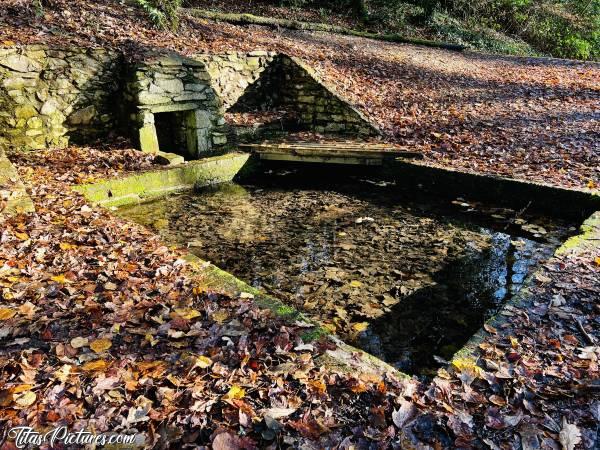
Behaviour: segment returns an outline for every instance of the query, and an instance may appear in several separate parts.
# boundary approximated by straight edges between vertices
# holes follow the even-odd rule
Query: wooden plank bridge
[[[238,145],[242,148],[256,154],[263,160],[278,161],[323,163],[361,165],[383,165],[385,161],[401,158],[422,159],[422,155],[416,152],[404,151],[397,149],[390,145],[385,144],[350,141],[308,142],[267,142]]]

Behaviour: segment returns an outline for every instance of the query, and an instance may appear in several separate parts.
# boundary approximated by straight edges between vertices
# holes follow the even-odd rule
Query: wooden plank
[[[307,156],[311,155],[318,156],[363,156],[385,158],[405,157],[406,158],[422,158],[421,153],[398,150],[378,144],[374,145],[365,143],[365,144],[328,143],[324,145],[320,143],[260,143],[258,144],[241,144],[240,147],[247,148],[257,153],[288,153]]]
[[[280,161],[312,163],[322,163],[339,164],[356,165],[379,166],[383,164],[383,158],[358,157],[337,156],[330,156],[310,155],[306,156],[300,155],[295,155],[288,153],[260,153],[259,155],[261,160]]]
[[[250,148],[265,148],[269,149],[274,148],[320,148],[337,149],[357,149],[374,150],[397,151],[394,147],[388,145],[376,144],[366,144],[346,142],[324,143],[293,143],[268,143],[246,144],[240,144],[240,146]]]

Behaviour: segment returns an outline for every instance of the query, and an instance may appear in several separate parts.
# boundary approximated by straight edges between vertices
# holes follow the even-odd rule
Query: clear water
[[[223,184],[194,193],[186,193],[119,210],[120,214],[157,231],[167,242],[187,247],[195,254],[310,315],[345,340],[366,350],[406,372],[426,374],[438,367],[441,360],[450,358],[504,301],[519,290],[526,276],[539,261],[548,257],[567,233],[566,225],[546,218],[530,217],[511,210],[489,208],[459,200],[450,202],[396,189],[384,182],[351,178],[329,182],[319,179],[309,179],[284,172],[268,174],[247,184]]]

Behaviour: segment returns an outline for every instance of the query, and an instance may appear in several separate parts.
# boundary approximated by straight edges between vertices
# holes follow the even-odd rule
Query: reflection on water
[[[533,264],[550,253],[553,246],[472,224],[440,212],[438,206],[421,198],[402,198],[391,188],[378,188],[356,181],[331,187],[282,186],[267,180],[253,185],[224,184],[196,193],[187,193],[120,210],[122,215],[155,229],[169,242],[187,246],[196,254],[249,283],[305,311],[335,333],[407,372],[424,373],[436,367],[434,355],[447,358],[469,338],[506,298],[518,290]]]

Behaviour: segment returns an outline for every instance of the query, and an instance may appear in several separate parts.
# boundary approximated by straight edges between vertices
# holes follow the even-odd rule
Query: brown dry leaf
[[[23,384],[17,386],[12,389],[13,394],[15,394],[25,392],[30,390],[34,387],[33,386],[32,384]]]
[[[407,425],[414,415],[416,411],[415,405],[411,401],[401,400],[399,409],[392,412],[392,419],[395,425],[400,429]]]
[[[105,370],[107,366],[107,362],[103,360],[94,360],[96,361],[91,361],[84,364],[81,368],[84,371],[101,371]]]
[[[562,428],[559,434],[559,437],[563,450],[573,450],[577,444],[581,442],[581,434],[577,426],[573,424],[568,423],[565,417],[563,417]]]
[[[70,341],[70,345],[74,348],[76,349],[84,347],[89,345],[89,341],[88,338],[82,337],[75,337]]]
[[[504,406],[506,405],[506,401],[501,397],[497,395],[493,395],[489,397],[490,402],[498,406]]]
[[[35,393],[30,391],[27,391],[21,395],[17,397],[16,396],[15,402],[18,406],[25,407],[31,406],[36,401],[37,397]]]
[[[189,320],[199,317],[202,314],[200,312],[194,309],[188,308],[179,308],[174,310],[175,313],[179,316],[184,319]]]
[[[16,314],[16,310],[9,308],[0,308],[0,320],[7,320],[15,316]]]
[[[28,318],[33,318],[33,317],[35,313],[38,308],[32,303],[28,301],[28,302],[25,303],[19,306],[19,313],[27,317]]]
[[[92,350],[97,353],[101,353],[107,350],[112,347],[112,343],[111,340],[107,339],[98,339],[93,341],[89,344],[89,345]]]
[[[195,363],[195,367],[199,367],[203,369],[206,368],[210,367],[213,363],[213,361],[209,358],[205,356],[198,356],[196,359]]]

